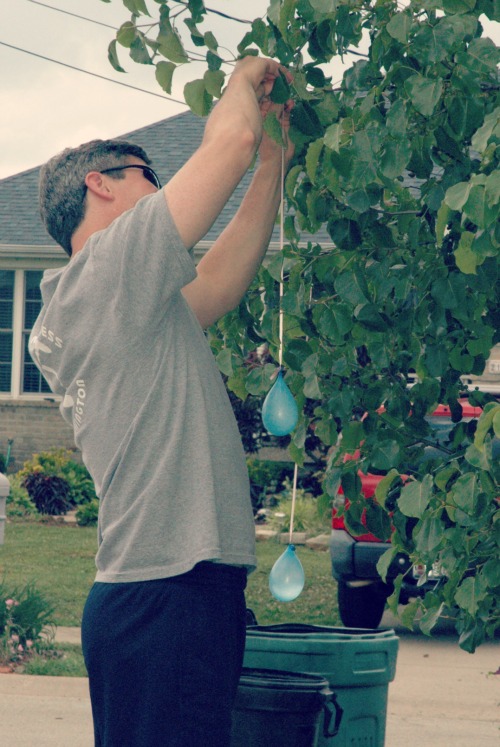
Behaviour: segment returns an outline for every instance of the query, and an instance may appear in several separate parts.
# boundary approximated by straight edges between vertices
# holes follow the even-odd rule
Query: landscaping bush
[[[91,501],[96,498],[93,482],[85,466],[74,459],[71,451],[64,449],[53,449],[34,455],[31,460],[25,462],[22,469],[17,473],[22,484],[29,489],[25,480],[32,474],[42,474],[46,476],[55,477],[65,481],[68,486],[68,491],[65,497],[70,506],[77,506]],[[56,480],[54,484],[62,490],[62,484]],[[42,484],[41,481],[33,480],[34,485]],[[48,489],[52,489],[50,481],[46,484]]]
[[[249,475],[252,504],[254,512],[268,505],[269,498],[283,489],[285,479],[293,476],[293,464],[287,462],[257,459],[258,458],[247,458],[247,466]]]
[[[4,582],[0,586],[0,662],[4,665],[17,665],[26,661],[37,651],[37,646],[53,633],[53,608],[32,582],[21,588],[8,589]]]
[[[33,472],[25,477],[23,483],[28,492],[30,498],[35,505],[39,513],[55,516],[65,514],[71,508],[71,504],[69,500],[70,487],[66,480],[55,475],[46,475],[41,472]]]
[[[16,475],[9,475],[10,491],[7,501],[6,510],[7,515],[10,519],[15,518],[21,518],[26,519],[37,515],[36,509],[33,503],[30,499],[28,492],[22,484],[20,476]]]
[[[98,518],[99,501],[95,499],[90,502],[82,505],[81,504],[76,513],[76,521],[79,526],[96,526]]]

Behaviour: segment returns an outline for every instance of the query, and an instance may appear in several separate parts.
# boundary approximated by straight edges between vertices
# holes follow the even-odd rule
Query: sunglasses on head
[[[150,167],[146,165],[138,164],[130,164],[126,165],[113,167],[99,171],[103,174],[109,173],[115,171],[120,171],[131,168],[136,169],[141,169],[143,172],[145,178],[158,189],[162,188],[161,187],[161,183],[158,176],[154,170]]]

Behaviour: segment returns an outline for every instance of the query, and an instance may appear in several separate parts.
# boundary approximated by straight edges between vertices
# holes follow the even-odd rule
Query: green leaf
[[[397,554],[397,548],[391,546],[388,550],[381,555],[378,560],[376,565],[377,571],[381,577],[384,582],[387,580],[387,574],[391,565]]]
[[[117,40],[115,39],[109,44],[108,49],[108,59],[110,63],[115,70],[119,72],[125,72],[124,68],[122,68],[119,62],[116,48],[117,44]]]
[[[386,26],[386,29],[389,35],[403,44],[407,44],[412,23],[412,19],[409,13],[402,11],[404,12],[398,12],[393,15]]]
[[[218,55],[213,53],[212,51],[208,50],[206,56],[207,64],[209,70],[214,71],[219,70],[223,62],[222,58]]]
[[[160,27],[160,32],[157,38],[158,50],[163,56],[175,63],[183,63],[188,61],[188,57],[185,51],[180,38],[177,33],[172,27],[168,20],[163,20]]]
[[[216,356],[216,360],[220,371],[227,376],[231,376],[233,374],[234,368],[233,370],[232,351],[229,349],[224,349]]]
[[[458,14],[467,13],[473,9],[476,5],[476,0],[443,0],[443,7],[446,12],[450,14]]]
[[[337,292],[342,300],[347,301],[355,305],[360,304],[367,303],[367,296],[364,294],[368,292],[358,273],[350,271],[341,274],[337,277],[334,284],[336,292]]]
[[[461,236],[458,246],[454,253],[457,265],[461,271],[466,274],[477,274],[477,266],[483,263],[483,259],[476,253],[471,248],[476,235],[469,232],[464,232]]]
[[[166,93],[170,94],[172,90],[172,82],[173,74],[176,68],[175,63],[164,61],[159,61],[156,65],[155,77],[160,86]]]
[[[141,14],[145,15],[150,16],[146,5],[145,0],[122,0],[125,7],[132,13],[136,15],[141,15]]]
[[[247,392],[253,395],[261,395],[267,393],[270,389],[273,383],[271,378],[276,372],[276,366],[269,364],[264,365],[266,366],[253,368],[248,374],[246,378],[246,388]]]
[[[498,220],[498,210],[488,205],[486,191],[483,184],[474,184],[469,193],[467,201],[464,206],[463,211],[470,219],[474,223],[480,228],[486,228]]]
[[[199,79],[187,83],[184,88],[184,97],[188,105],[193,112],[199,116],[207,116],[211,110],[212,98],[208,93],[203,79]]]
[[[308,0],[311,7],[319,13],[324,14],[333,13],[337,6],[337,0]]]
[[[385,541],[389,539],[391,535],[391,521],[387,512],[377,503],[370,499],[367,503],[365,517],[366,515],[366,528],[380,540]]]
[[[405,86],[407,92],[411,99],[413,105],[417,111],[425,117],[431,117],[436,107],[440,100],[443,90],[443,83],[441,79],[430,79],[418,74],[416,74],[407,79]]]
[[[347,453],[353,453],[358,449],[364,437],[364,433],[363,424],[358,421],[352,421],[345,426],[342,432],[342,446]]]
[[[355,310],[354,315],[357,320],[364,328],[375,331],[386,332],[389,326],[388,320],[384,319],[379,313],[377,307],[373,304],[365,303],[357,306]]]
[[[500,405],[493,403],[488,403],[484,408],[477,425],[474,440],[474,445],[478,450],[483,451],[485,439],[488,432],[492,426],[495,418],[500,409]]]
[[[412,154],[412,150],[410,142],[406,140],[392,138],[386,141],[380,163],[382,172],[385,177],[392,179],[401,175],[410,160]]]
[[[227,388],[235,394],[240,400],[245,401],[248,395],[248,391],[245,384],[245,370],[240,368],[236,371],[234,375],[229,377],[226,382]]]
[[[496,136],[498,138],[500,135],[500,106],[485,117],[484,123],[475,134],[472,139],[472,147],[480,153],[483,153],[486,149],[491,138]]]
[[[339,152],[341,144],[341,137],[343,133],[342,127],[341,123],[334,123],[327,128],[325,132],[324,139],[324,144],[329,148],[337,152]]]
[[[406,137],[408,122],[406,107],[406,102],[401,99],[399,99],[392,104],[386,116],[386,125],[387,129],[393,138],[397,139],[401,139]]]
[[[479,603],[485,599],[487,593],[484,587],[484,580],[479,576],[465,578],[460,585],[455,594],[455,600],[459,607],[466,610],[470,615],[475,616],[479,609]]]
[[[445,606],[443,602],[435,606],[431,607],[424,612],[421,617],[419,621],[419,627],[422,632],[426,635],[430,635],[432,630],[438,622],[440,618],[443,613]]]
[[[291,97],[291,91],[290,86],[284,75],[281,73],[276,79],[274,83],[273,87],[271,91],[270,98],[274,103],[283,104],[287,102]]]
[[[461,210],[469,198],[469,195],[472,188],[472,182],[458,182],[458,184],[454,184],[453,186],[446,190],[446,194],[444,199],[447,205],[453,210]]]
[[[118,30],[116,35],[116,39],[119,44],[129,49],[136,36],[136,29],[135,24],[129,21],[123,24]]]
[[[208,70],[204,74],[203,78],[207,92],[215,98],[220,98],[222,89],[225,79],[225,73],[220,70],[213,71]]]
[[[466,52],[461,53],[457,55],[457,60],[467,69],[476,74],[482,75],[492,73],[496,75],[497,67],[500,61],[500,51],[493,41],[488,38],[476,38],[471,41]]]
[[[386,500],[389,492],[393,485],[395,481],[400,479],[399,471],[395,469],[391,469],[378,483],[375,490],[375,499],[381,506],[385,507]]]
[[[204,34],[203,39],[205,46],[214,53],[217,52],[218,47],[218,43],[214,35],[210,30]]]
[[[316,180],[316,176],[320,162],[320,157],[323,150],[323,139],[321,138],[309,144],[305,161],[307,174],[312,183],[314,184]]]
[[[473,515],[475,510],[478,491],[477,478],[475,473],[469,473],[460,477],[455,483],[449,497],[456,506],[469,515]]]
[[[429,504],[432,494],[432,487],[433,481],[431,475],[427,475],[420,481],[410,481],[402,489],[400,498],[398,500],[398,506],[400,510],[405,516],[417,518],[422,518]]]
[[[485,184],[485,188],[486,198],[488,206],[492,207],[500,202],[500,169],[497,169],[490,174],[487,178]]]
[[[313,107],[307,102],[300,102],[295,105],[290,114],[290,123],[302,133],[309,136],[315,136],[320,137],[323,133],[323,129],[321,123],[317,114]]]
[[[417,529],[415,543],[417,550],[424,555],[432,555],[440,544],[444,536],[445,530],[445,526],[443,522],[440,518],[427,517],[422,519]]]
[[[483,570],[483,576],[489,587],[493,589],[499,587],[500,587],[500,563],[497,558],[490,558],[486,563]]]
[[[275,112],[269,112],[263,121],[263,128],[269,137],[278,143],[282,148],[285,145],[283,137],[282,125],[279,121]]]
[[[368,195],[365,189],[361,189],[350,193],[346,197],[346,204],[355,211],[359,213],[363,213],[367,211],[370,207],[370,200]]]

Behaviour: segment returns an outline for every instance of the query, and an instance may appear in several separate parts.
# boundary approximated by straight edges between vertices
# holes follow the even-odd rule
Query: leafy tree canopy
[[[302,465],[311,433],[326,453],[323,484],[326,500],[334,498],[341,483],[351,502],[345,519],[355,531],[366,503],[360,495],[359,469],[385,475],[365,516],[370,529],[384,540],[392,533],[392,545],[378,566],[383,576],[393,555],[402,550],[429,569],[438,560],[447,578],[434,592],[408,606],[403,617],[411,625],[418,610],[424,613],[420,625],[428,634],[444,607],[456,611],[461,646],[470,652],[499,627],[500,557],[499,458],[494,456],[494,439],[500,437],[500,405],[489,395],[470,393],[471,402],[484,407],[480,421],[464,422],[459,401],[463,376],[482,373],[492,345],[499,342],[500,142],[499,48],[484,34],[481,19],[500,20],[499,0],[416,0],[404,5],[393,0],[271,0],[266,15],[247,24],[237,54],[261,54],[276,58],[294,73],[291,88],[282,80],[273,93],[277,101],[295,98],[291,133],[297,154],[286,179],[285,247],[280,254],[265,266],[239,309],[224,318],[210,336],[230,389],[241,397],[264,394],[270,387],[271,364],[244,366],[250,352],[267,343],[271,359],[278,360],[278,285],[283,271],[284,355],[288,383],[303,413],[289,443],[292,457]],[[108,50],[111,64],[120,71],[118,49],[125,46],[134,62],[156,66],[156,81],[169,94],[177,67],[200,57],[207,63],[203,76],[185,85],[185,99],[194,112],[204,116],[221,93],[231,64],[210,28],[210,10],[202,0],[122,0],[132,17],[120,27]],[[455,425],[451,438],[430,461],[422,445],[431,433],[426,418],[440,403],[449,405]],[[355,59],[336,88],[328,67],[335,56]],[[265,127],[279,139],[278,122],[268,119]],[[345,462],[344,455],[360,449],[360,458]],[[368,53],[358,52],[362,40],[368,41]],[[399,582],[390,603],[396,608]]]

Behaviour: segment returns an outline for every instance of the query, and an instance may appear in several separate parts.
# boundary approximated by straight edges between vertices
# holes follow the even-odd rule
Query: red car
[[[407,603],[410,598],[424,595],[436,582],[439,577],[439,568],[428,573],[426,583],[420,582],[424,569],[420,567],[412,567],[408,555],[398,554],[391,565],[387,576],[388,584],[382,581],[377,571],[377,563],[380,557],[388,548],[388,542],[382,541],[369,532],[356,536],[350,534],[345,525],[343,515],[339,515],[338,509],[340,505],[345,504],[345,498],[340,488],[333,511],[330,547],[332,574],[338,585],[338,601],[340,617],[344,625],[348,627],[376,629],[379,625],[384,611],[387,598],[392,592],[391,580],[401,573],[405,574],[400,597],[400,603]],[[450,409],[446,406],[439,406],[428,420],[432,428],[435,442],[444,442],[454,425],[451,419]],[[362,493],[366,499],[372,498],[383,475],[366,474],[359,472],[362,485]],[[463,408],[462,423],[478,418],[482,412],[481,408],[470,405],[467,399],[459,401]],[[431,446],[427,451],[430,459],[434,450]]]

